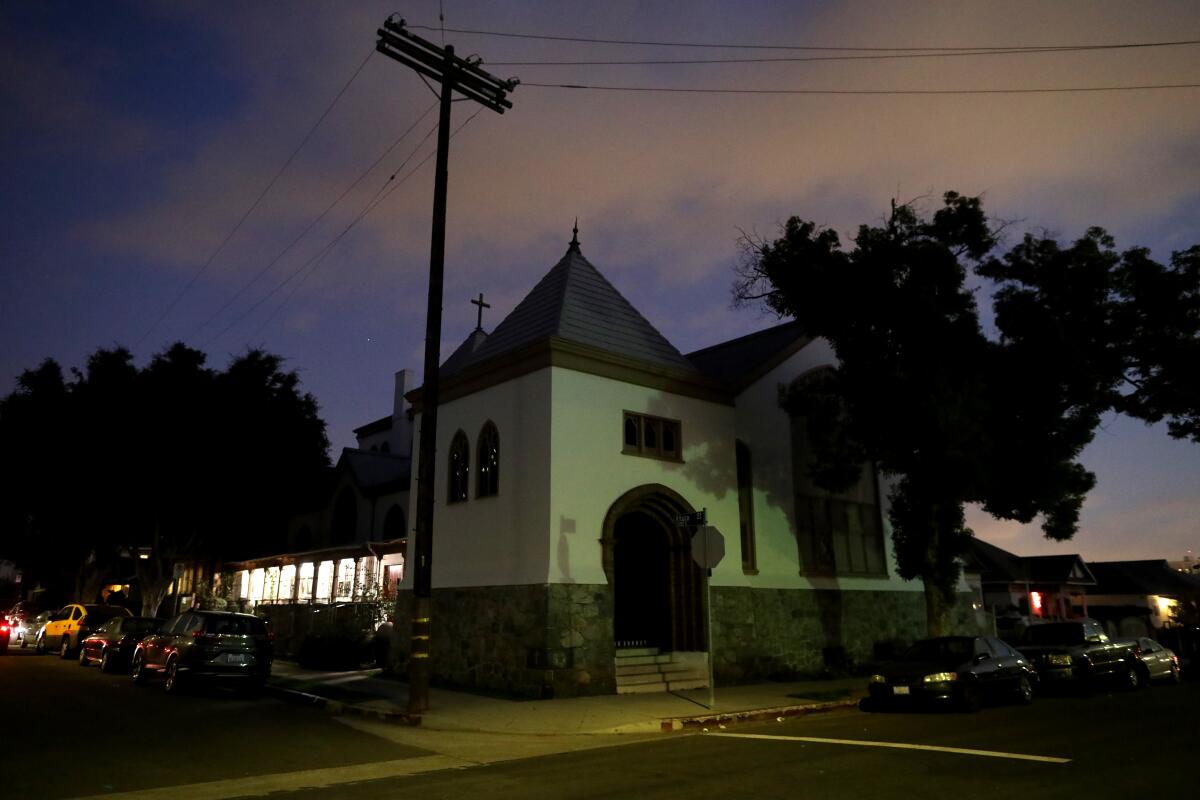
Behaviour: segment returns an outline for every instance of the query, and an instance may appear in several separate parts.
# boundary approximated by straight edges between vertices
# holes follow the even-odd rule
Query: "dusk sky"
[[[447,28],[596,39],[847,49],[740,49],[606,44],[446,32],[443,39],[499,77],[520,76],[509,113],[480,112],[451,143],[443,350],[446,356],[474,329],[478,293],[490,303],[483,326],[492,329],[563,254],[577,216],[584,255],[683,353],[778,323],[757,309],[730,306],[741,231],[773,236],[787,216],[799,215],[850,235],[859,222],[881,222],[891,199],[935,198],[948,189],[983,195],[990,215],[1010,221],[1009,244],[1030,229],[1073,240],[1093,224],[1108,228],[1121,248],[1144,244],[1159,260],[1200,241],[1200,88],[1112,89],[1200,83],[1200,44],[908,57],[887,48],[1022,48],[1200,42],[1200,5],[1195,2],[698,2],[408,3],[4,3],[0,14],[0,391],[11,392],[16,375],[50,356],[71,368],[100,346],[127,345],[141,364],[177,339],[207,352],[214,368],[254,346],[284,355],[320,403],[335,451],[354,444],[352,428],[390,413],[393,372],[406,366],[421,373],[432,197],[435,97],[411,70],[373,51],[378,27],[394,11],[436,43],[440,4]],[[1082,459],[1099,476],[1074,542],[1047,543],[1036,529],[970,516],[979,536],[1021,554],[1080,552],[1088,559],[1175,558],[1200,547],[1200,445],[1168,439],[1164,428],[1112,416]],[[731,63],[551,66],[512,62],[832,57],[854,59]],[[809,90],[808,94],[643,92],[536,87],[532,83],[692,89]],[[1110,90],[1078,93],[860,93],[1099,87]],[[344,86],[344,93],[243,224],[236,227]],[[456,128],[480,108],[464,101],[453,108]],[[326,251],[374,199],[382,200]]]

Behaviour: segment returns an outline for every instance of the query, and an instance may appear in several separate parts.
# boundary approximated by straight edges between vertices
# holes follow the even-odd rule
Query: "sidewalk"
[[[430,709],[415,718],[407,713],[407,685],[380,675],[380,671],[324,672],[303,669],[292,663],[276,660],[268,690],[284,699],[321,706],[332,712],[377,718],[434,730],[541,735],[637,733],[664,732],[712,727],[747,721],[764,720],[855,706],[867,691],[864,677],[720,687],[715,691],[715,708],[707,709],[708,691],[704,689],[675,693],[611,695],[545,700],[511,700],[437,688],[430,689]]]

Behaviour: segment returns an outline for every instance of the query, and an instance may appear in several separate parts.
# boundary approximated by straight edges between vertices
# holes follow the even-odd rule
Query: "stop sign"
[[[725,546],[724,537],[715,526],[706,525],[698,528],[691,541],[691,550],[693,559],[701,568],[708,569],[715,568],[725,556]]]

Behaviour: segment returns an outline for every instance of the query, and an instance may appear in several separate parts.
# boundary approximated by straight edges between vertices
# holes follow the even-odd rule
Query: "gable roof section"
[[[687,359],[704,373],[725,383],[738,390],[752,383],[809,343],[812,339],[804,335],[796,321],[792,321],[687,354]]]
[[[1096,579],[1078,554],[1065,554],[1063,555],[1029,556],[1022,557],[1032,582],[1039,583],[1073,584],[1078,585],[1095,585]]]
[[[979,572],[981,579],[985,582],[1000,582],[1005,583],[1030,581],[1028,569],[1021,557],[972,536],[968,541],[962,557],[967,568]]]
[[[336,469],[346,471],[360,491],[365,495],[380,494],[389,490],[401,490],[408,487],[411,474],[411,459],[407,456],[368,451],[344,447]]]
[[[358,437],[385,431],[391,430],[393,423],[392,417],[390,415],[365,424],[357,428],[353,428],[353,433]]]
[[[456,373],[473,360],[476,352],[487,340],[488,334],[477,327],[442,364],[440,368],[440,375],[445,377]]]
[[[1098,594],[1129,595],[1162,595],[1176,597],[1186,593],[1200,591],[1200,580],[1172,569],[1165,560],[1149,560],[1101,562],[1090,562],[1088,566],[1096,577],[1098,585],[1094,592]]]
[[[455,365],[457,369],[478,364],[547,339],[556,338],[636,361],[685,373],[697,373],[696,368],[623,297],[583,255],[574,241],[566,253],[473,353],[471,357]]]

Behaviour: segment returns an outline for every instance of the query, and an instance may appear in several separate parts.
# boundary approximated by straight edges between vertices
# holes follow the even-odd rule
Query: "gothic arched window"
[[[465,502],[468,498],[469,460],[469,442],[464,432],[459,429],[453,437],[449,452],[448,479],[448,490],[447,503]]]
[[[479,434],[477,454],[477,498],[498,495],[499,477],[499,439],[497,427],[489,420]]]

